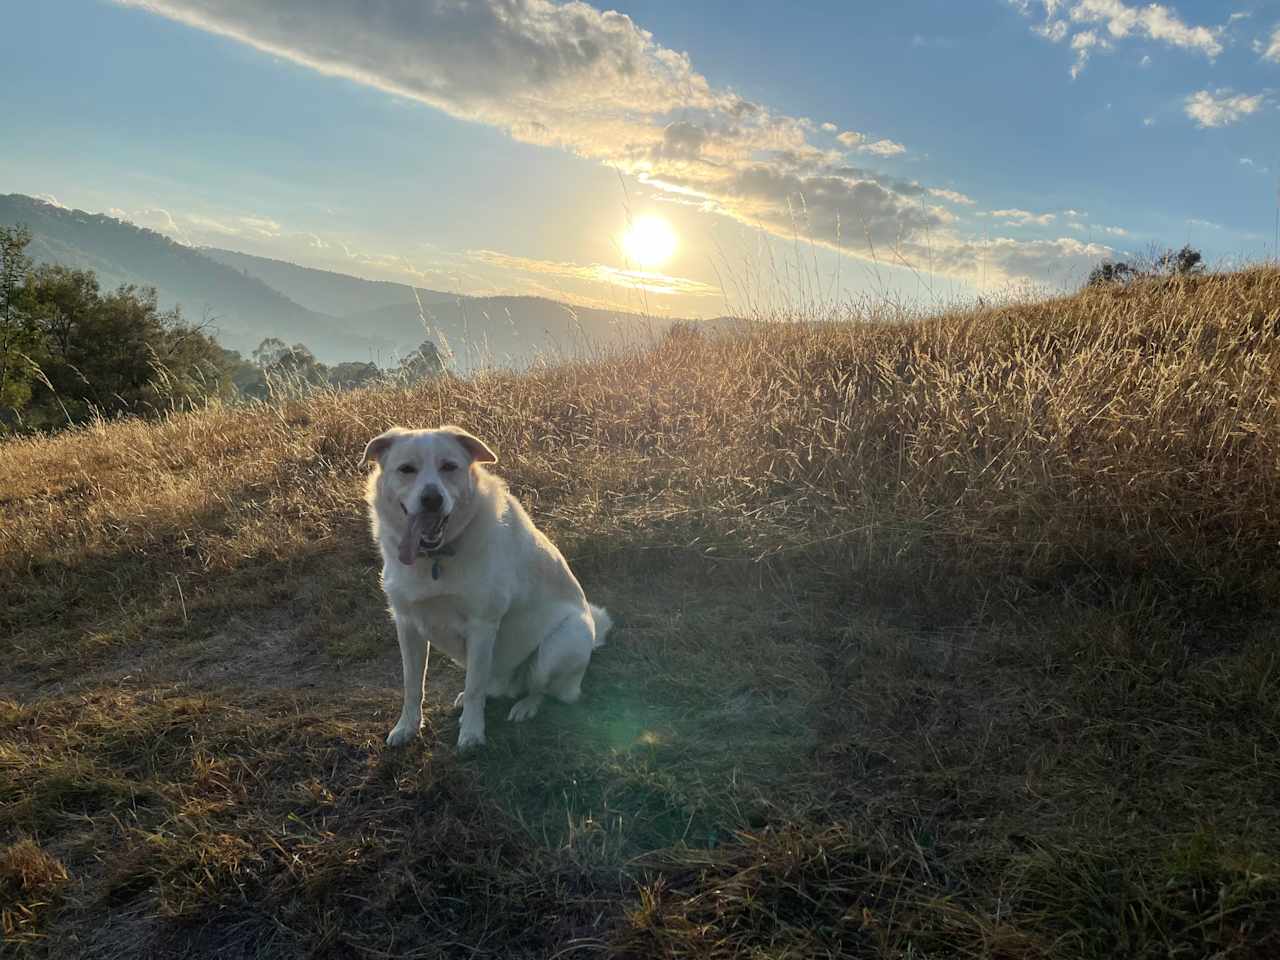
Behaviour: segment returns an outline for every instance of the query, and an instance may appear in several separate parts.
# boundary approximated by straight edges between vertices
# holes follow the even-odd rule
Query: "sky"
[[[1077,286],[1098,261],[1191,242],[1214,264],[1275,257],[1280,155],[1280,0],[1133,4],[1120,0],[851,0],[570,3],[536,0],[44,0],[6,7],[0,49],[6,79],[0,90],[0,192],[28,193],[68,207],[116,216],[190,244],[217,246],[362,276],[463,293],[529,293],[590,305],[699,317],[810,297],[826,302],[875,296],[940,301],[1015,289]]]

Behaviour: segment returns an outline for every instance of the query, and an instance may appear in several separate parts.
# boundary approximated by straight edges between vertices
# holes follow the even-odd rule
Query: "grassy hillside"
[[[156,424],[116,423],[0,447],[0,913],[8,952],[40,957],[1000,957],[1271,957],[1280,954],[1280,664],[1275,625],[1280,532],[1280,271],[1262,271],[1098,290],[1059,300],[892,324],[761,326],[734,338],[675,334],[655,349],[595,362],[251,409],[213,409]],[[380,745],[398,712],[398,659],[360,500],[362,445],[387,424],[464,423],[500,451],[499,469],[620,626],[587,672],[584,701],[514,727],[494,703],[485,750],[455,754],[457,668],[433,658],[422,742],[398,753]]]

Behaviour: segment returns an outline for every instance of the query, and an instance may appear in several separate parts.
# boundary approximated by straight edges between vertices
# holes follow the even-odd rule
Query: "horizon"
[[[1094,264],[1151,248],[1192,244],[1220,264],[1276,257],[1275,77],[1280,76],[1280,15],[1265,4],[1129,4],[1116,0],[991,0],[962,11],[937,0],[886,10],[851,11],[823,2],[797,10],[711,3],[677,11],[651,1],[598,6],[528,0],[428,6],[408,0],[379,0],[358,20],[343,5],[183,0],[54,0],[13,11],[0,50],[17,69],[0,99],[29,148],[0,155],[0,189],[127,221],[193,246],[230,249],[317,269],[471,296],[538,296],[584,306],[668,316],[717,317],[805,266],[833,301],[875,295],[938,302],[1014,287],[1061,289],[1079,284]]]

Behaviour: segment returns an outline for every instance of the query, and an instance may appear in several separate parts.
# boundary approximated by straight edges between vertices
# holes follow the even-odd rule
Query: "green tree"
[[[31,269],[31,260],[25,253],[32,234],[24,227],[0,227],[0,427],[18,417],[30,400],[32,383],[37,375],[30,358],[40,347],[40,333],[26,307],[26,281]]]
[[[1194,276],[1203,273],[1205,267],[1201,253],[1188,245],[1177,251],[1171,249],[1167,250],[1156,259],[1156,267],[1159,272],[1172,276]]]
[[[423,342],[418,348],[400,361],[398,372],[398,377],[406,382],[415,382],[441,375],[445,368],[444,360],[435,344],[429,340]]]
[[[305,344],[299,343],[289,346],[275,337],[264,339],[253,352],[253,358],[262,371],[269,390],[284,388],[295,389],[312,385],[326,384],[329,380],[327,367],[319,361]]]
[[[265,338],[253,352],[252,357],[254,363],[264,371],[277,362],[279,357],[288,351],[288,346],[284,341],[278,338]]]
[[[241,395],[263,400],[269,398],[270,392],[262,367],[255,362],[248,361],[236,350],[222,349],[223,364],[227,371],[235,392]]]
[[[79,422],[93,416],[146,415],[189,406],[213,396],[230,394],[229,372],[221,347],[202,330],[184,322],[178,310],[161,311],[154,289],[123,286],[103,296],[93,272],[44,265],[30,275],[24,289],[24,306],[41,331],[41,349],[35,358],[42,373],[33,385],[27,419],[33,427],[51,427],[68,421]]]
[[[368,385],[381,377],[381,371],[375,364],[368,362],[349,361],[340,363],[328,369],[329,383],[339,390],[353,389]]]
[[[1152,252],[1144,256],[1139,256],[1133,263],[1104,261],[1092,270],[1086,285],[1092,287],[1116,284],[1125,284],[1141,278],[1158,276],[1179,277],[1196,276],[1202,274],[1205,268],[1202,254],[1187,244],[1179,250],[1167,249],[1162,253]]]
[[[1141,276],[1139,269],[1125,262],[1114,263],[1110,261],[1104,261],[1091,271],[1087,283],[1090,287],[1127,283]]]

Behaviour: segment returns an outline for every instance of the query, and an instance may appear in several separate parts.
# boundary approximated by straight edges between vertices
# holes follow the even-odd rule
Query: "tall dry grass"
[[[532,370],[173,414],[158,422],[112,422],[0,444],[0,876],[7,936],[44,956],[253,956],[978,957],[1272,957],[1280,946],[1280,831],[1274,800],[1280,777],[1280,662],[1274,649],[1280,270],[1258,269],[898,321],[751,323],[728,335],[679,330],[648,349]],[[423,742],[403,754],[380,751],[398,675],[364,519],[358,458],[368,438],[391,424],[464,423],[499,451],[499,470],[621,624],[589,674],[586,702],[519,729],[498,726],[485,754],[465,761],[452,754],[446,688],[433,690]]]
[[[0,568],[19,593],[22,574],[55,558],[180,540],[211,566],[256,551],[288,551],[291,540],[324,536],[359,513],[352,477],[366,438],[389,425],[462,421],[500,450],[502,473],[526,494],[569,512],[564,525],[578,538],[624,533],[655,547],[688,547],[754,557],[824,548],[861,563],[891,560],[921,569],[1039,581],[1062,576],[1086,580],[1145,575],[1212,592],[1268,590],[1280,540],[1280,419],[1278,413],[1280,271],[1262,269],[1221,276],[1148,282],[1037,303],[954,313],[906,323],[754,324],[731,336],[676,333],[649,349],[598,361],[464,380],[446,378],[411,389],[326,393],[254,409],[219,407],[154,423],[114,423],[6,444],[0,457]]]

